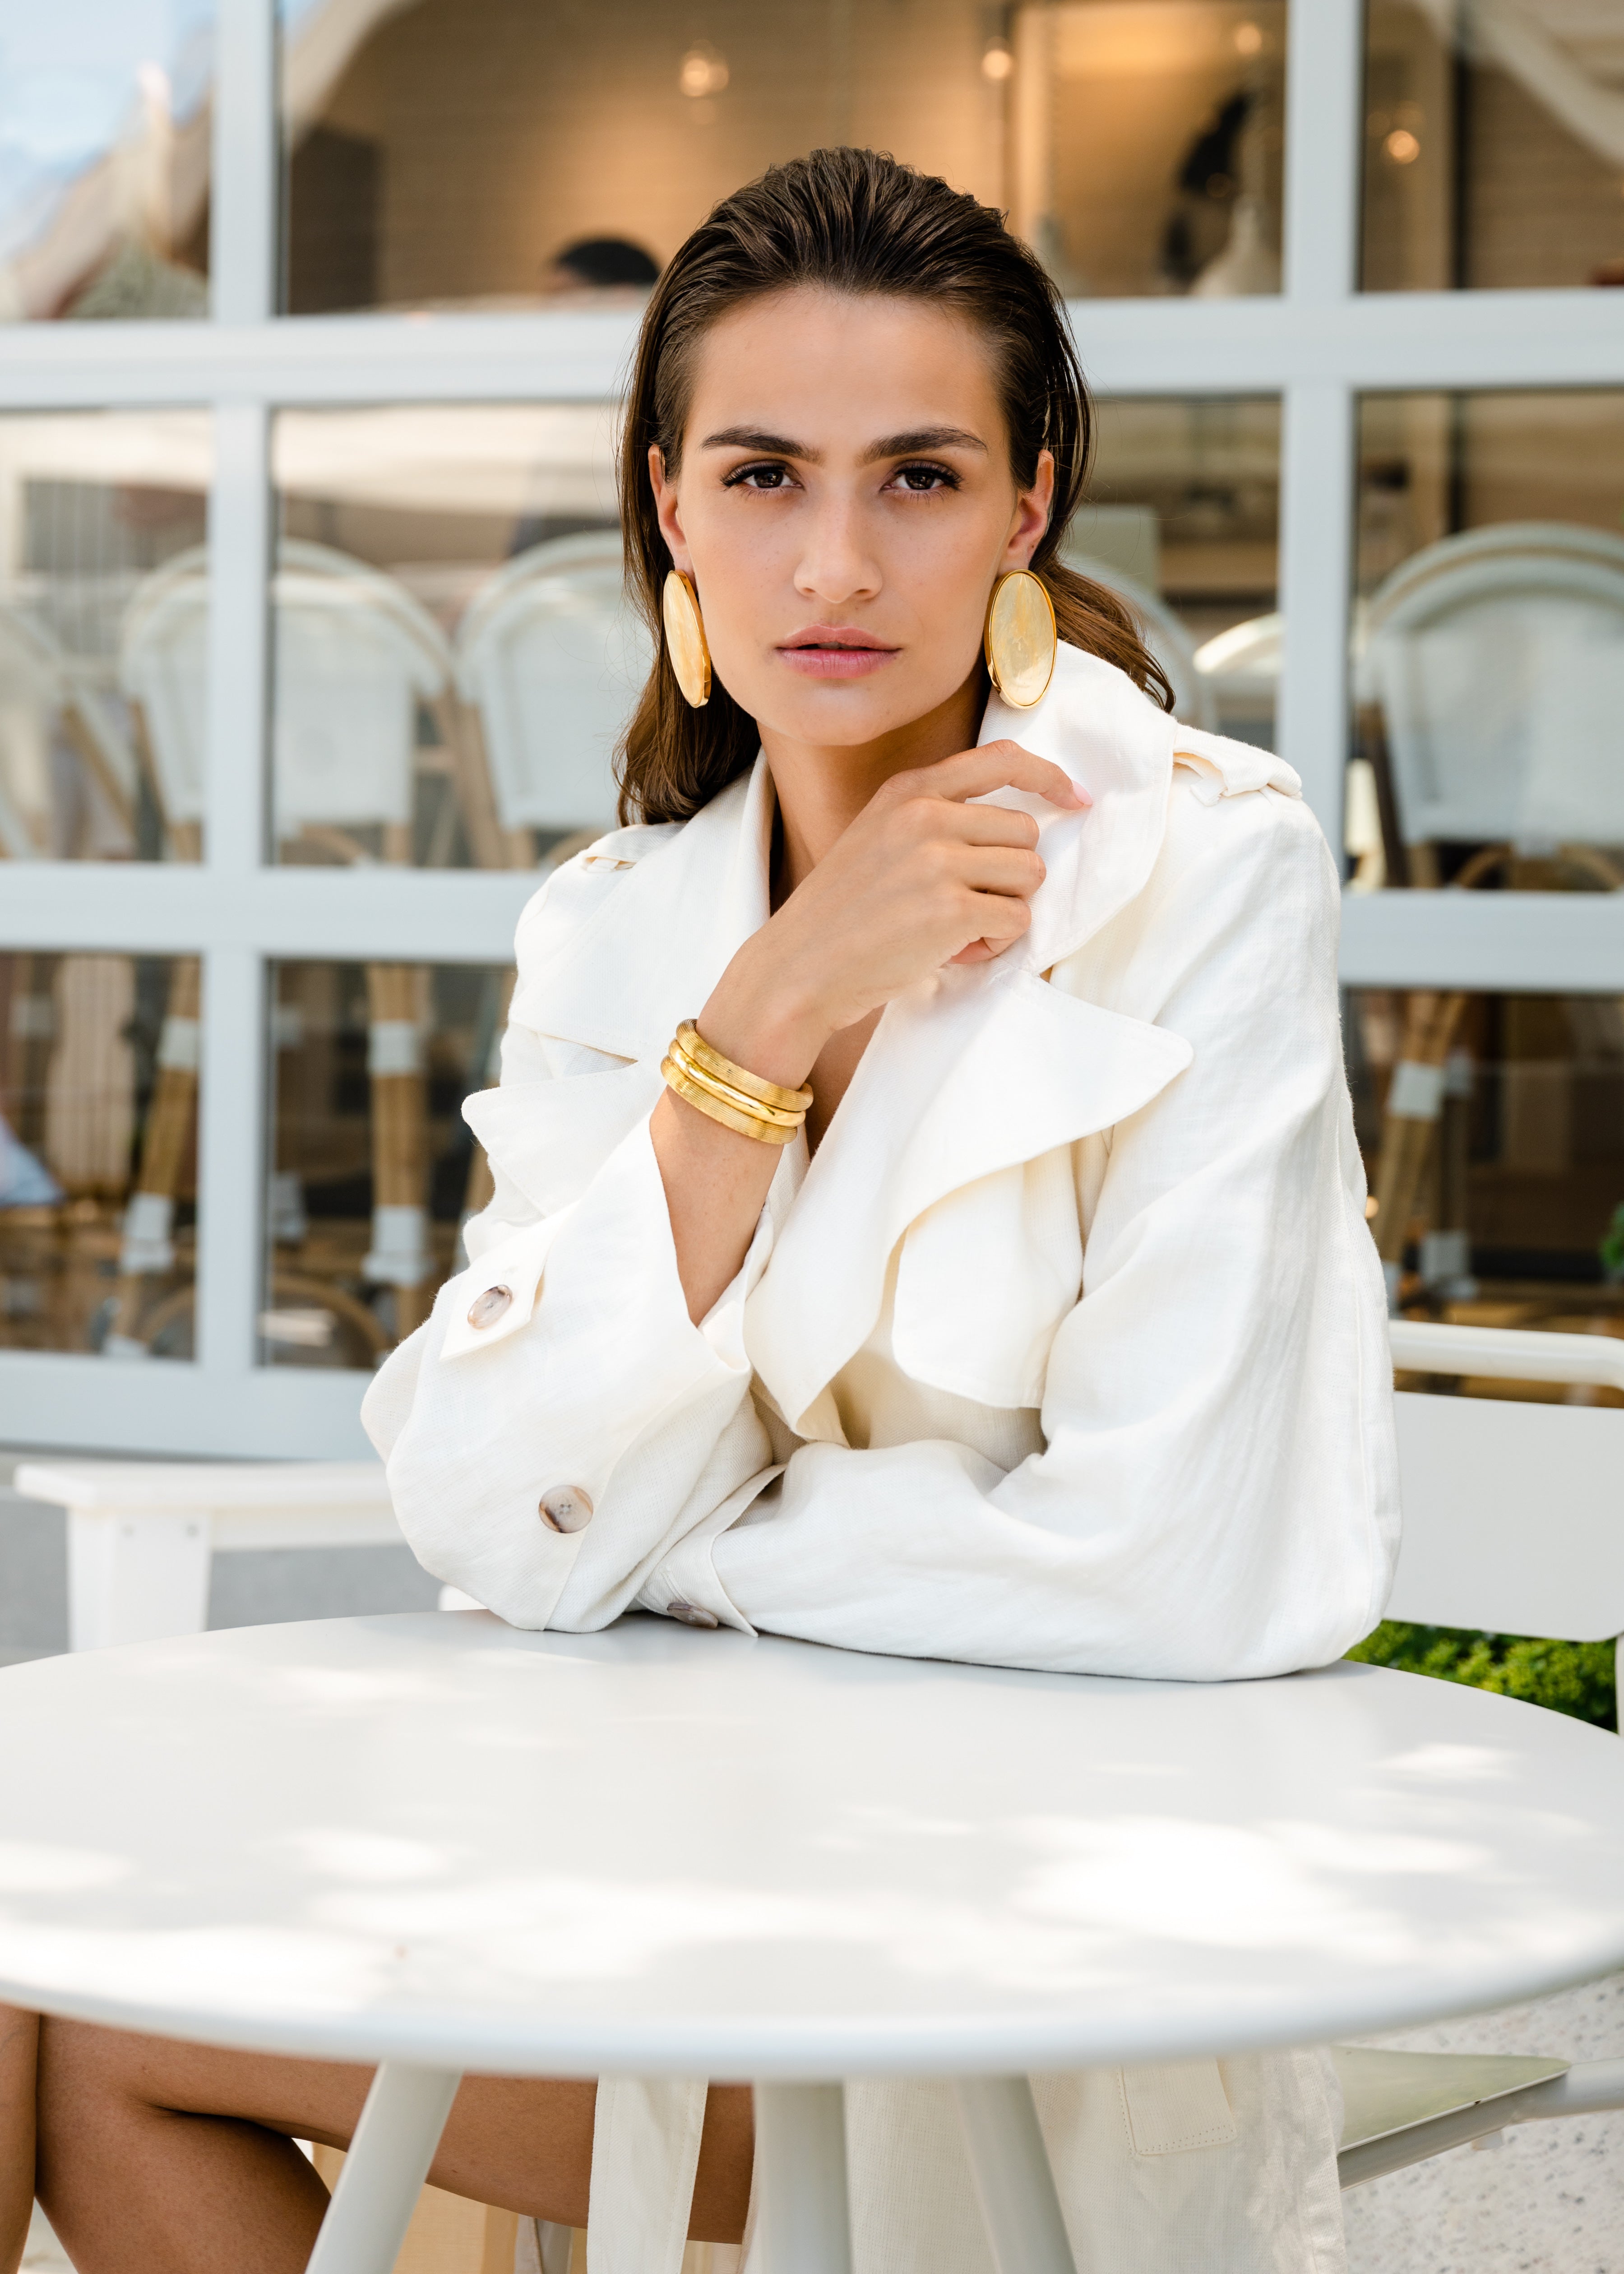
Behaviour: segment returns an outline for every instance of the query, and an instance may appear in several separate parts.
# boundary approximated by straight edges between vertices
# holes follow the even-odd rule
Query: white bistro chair
[[[654,650],[647,629],[625,593],[621,534],[608,529],[544,543],[517,555],[475,597],[457,635],[457,686],[480,742],[508,865],[535,865],[534,831],[564,838],[552,859],[613,826],[617,801],[614,750],[651,666]]]
[[[15,606],[0,603],[0,858],[62,857],[78,848],[64,842],[50,762],[52,743],[59,734],[90,779],[122,844],[99,842],[92,848],[98,854],[134,849],[135,758],[113,708],[105,701],[86,660],[64,650],[42,623]]]
[[[1452,537],[1423,550],[1390,576],[1372,598],[1357,674],[1360,697],[1381,709],[1401,839],[1408,850],[1447,840],[1547,855],[1567,846],[1624,847],[1624,769],[1618,762],[1619,720],[1624,714],[1624,537],[1567,523],[1506,523]]]
[[[1579,525],[1506,523],[1446,538],[1405,561],[1373,595],[1363,621],[1357,674],[1360,701],[1380,710],[1399,836],[1412,880],[1435,885],[1439,841],[1465,842],[1481,847],[1454,881],[1465,887],[1504,872],[1515,885],[1520,859],[1560,855],[1576,873],[1614,891],[1624,882],[1624,866],[1609,848],[1624,847],[1624,767],[1618,763],[1619,719],[1624,715],[1624,538]],[[1402,1056],[1387,1103],[1376,1231],[1395,1297],[1414,1206],[1436,1140],[1447,1065],[1466,998],[1412,997]],[[1446,1225],[1431,1227],[1440,1268],[1423,1276],[1460,1277],[1465,1269],[1463,1237]]]
[[[1620,1673],[1624,1666],[1624,1409],[1402,1392],[1396,1399],[1404,1541],[1387,1615],[1405,1623],[1620,1644]],[[1447,2055],[1343,2046],[1334,2049],[1346,2101],[1340,2170],[1344,2187],[1370,2180],[1517,2123],[1624,2107],[1624,2059],[1577,2064],[1520,2056]],[[1395,1320],[1388,1329],[1396,1367],[1457,1376],[1599,1384],[1624,1390],[1624,1341],[1609,1337],[1465,1327]]]
[[[356,832],[376,832],[383,860],[402,866],[411,859],[418,704],[437,709],[449,739],[453,662],[448,642],[429,614],[395,579],[328,547],[292,540],[282,545],[274,584],[274,830],[279,844],[304,841],[358,865],[379,857]],[[425,1196],[423,1028],[417,1005],[417,975],[410,966],[368,967],[374,1193],[372,1242],[363,1276],[395,1289],[402,1334],[425,1314],[434,1270]],[[169,830],[201,838],[207,738],[207,561],[200,549],[169,563],[137,593],[124,626],[122,672],[139,709],[156,794]],[[175,1144],[164,1141],[155,1106],[143,1169],[127,1219],[120,1277],[128,1284],[171,1266]],[[191,1113],[196,1093],[196,966],[177,971],[184,1035],[165,1033],[160,1067],[177,1066],[189,1050],[191,1087],[171,1118]],[[133,1306],[122,1300],[112,1354],[138,1355],[144,1347],[125,1321]]]

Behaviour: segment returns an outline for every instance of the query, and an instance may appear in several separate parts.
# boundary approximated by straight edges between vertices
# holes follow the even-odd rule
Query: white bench
[[[15,1489],[24,1496],[66,1509],[70,1648],[75,1651],[200,1632],[206,1628],[211,1561],[215,1553],[264,1549],[402,1544],[381,1464],[375,1461],[334,1463],[152,1463],[49,1460],[22,1463],[15,1472]]]

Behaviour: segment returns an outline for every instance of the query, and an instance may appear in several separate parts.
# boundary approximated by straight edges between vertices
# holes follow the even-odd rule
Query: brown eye
[[[926,494],[937,490],[955,489],[959,486],[958,476],[946,467],[931,464],[914,464],[900,468],[895,478],[906,492],[914,494]]]
[[[777,492],[786,486],[789,479],[788,470],[781,464],[756,464],[736,468],[725,478],[724,487],[746,486],[766,492]]]

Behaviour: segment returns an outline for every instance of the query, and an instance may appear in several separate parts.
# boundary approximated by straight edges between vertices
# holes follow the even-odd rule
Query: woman
[[[497,1189],[468,1239],[475,1261],[376,1379],[365,1408],[405,1530],[425,1564],[521,1626],[594,1630],[628,1609],[876,1651],[1199,1681],[1276,1674],[1334,1660],[1380,1616],[1394,1552],[1394,1498],[1383,1303],[1341,1065],[1335,990],[1335,875],[1289,770],[1267,755],[1174,727],[1162,677],[1120,606],[1057,561],[1089,455],[1087,399],[1053,287],[992,212],[882,157],[845,149],[780,168],[722,205],[668,267],[647,312],[627,425],[622,488],[631,576],[661,650],[625,746],[623,827],[559,870],[524,913],[501,1088],[469,1103]],[[297,2268],[311,2245],[321,2191],[285,2135],[347,2139],[366,2082],[361,2072],[201,2052],[47,2022],[41,2060],[41,2195],[81,2269]],[[1334,2106],[1319,2060],[1298,2054],[1038,2081],[1038,2095],[1080,2268],[1322,2274],[1341,2265]],[[738,2242],[751,2183],[749,2100],[737,2087],[526,2084],[467,2082],[433,2171],[437,2183],[559,2222],[592,2218],[595,2274],[671,2274],[684,2236]],[[937,2088],[864,2084],[849,2097],[858,2260],[865,2274],[980,2274],[988,2263],[950,2107]]]

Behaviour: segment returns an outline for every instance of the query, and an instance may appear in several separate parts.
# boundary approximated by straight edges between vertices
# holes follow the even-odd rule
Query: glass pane
[[[64,0],[49,8],[0,0],[0,320],[192,319],[208,314],[208,206],[215,0]]]
[[[569,10],[512,0],[413,0],[382,10],[335,0],[282,0],[285,145],[284,305],[294,313],[375,306],[588,305],[634,301],[717,200],[786,155],[834,142],[880,147],[1008,210],[1069,290],[1100,294],[1277,290],[1285,8],[1282,0],[1062,0],[1062,4],[989,9],[981,0],[913,0],[854,14],[850,0],[721,0],[684,12],[646,0]]]
[[[0,952],[0,1348],[99,1352],[109,1358],[187,1358],[192,1354],[199,978],[198,960]]]
[[[1366,19],[1363,286],[1374,290],[1564,287],[1624,284],[1624,8],[1618,0],[1462,0],[1459,6],[1432,0],[1368,0]]]
[[[326,961],[282,964],[274,969],[274,1144],[267,1205],[267,1284],[259,1322],[263,1363],[368,1370],[427,1315],[439,1284],[461,1269],[460,1223],[490,1198],[489,1171],[459,1111],[465,1096],[498,1080],[498,1050],[513,983],[512,972],[472,966],[364,965]]]
[[[160,411],[0,416],[0,858],[119,858],[197,860],[201,843],[207,670],[207,523],[213,434],[207,413]]]
[[[1048,0],[1014,11],[1011,217],[1069,293],[1080,296],[1172,294],[1229,297],[1279,291],[1286,10],[1280,0]]]
[[[1097,450],[1089,497],[1069,531],[1064,558],[1120,591],[1135,607],[1173,688],[1180,720],[1272,748],[1281,652],[1281,620],[1277,607],[1280,405],[1273,398],[1193,398],[1184,400],[1116,400],[1100,403]]]
[[[1350,993],[1344,1032],[1358,1136],[1377,1209],[1372,1226],[1405,1314],[1472,1324],[1624,1334],[1624,1004],[1615,998],[1463,994],[1368,990]],[[1624,1404],[1624,1392],[1483,1382],[1480,1394]]]
[[[281,414],[274,440],[282,537],[276,586],[274,762],[276,858],[302,864],[376,860],[425,866],[532,867],[613,825],[613,746],[650,666],[650,645],[624,600],[612,463],[613,412],[599,405],[372,409]]]
[[[1347,840],[1357,890],[1405,884],[1485,890],[1615,890],[1624,879],[1624,770],[1616,749],[1624,681],[1624,392],[1375,395],[1361,404],[1354,764],[1350,772]]]

